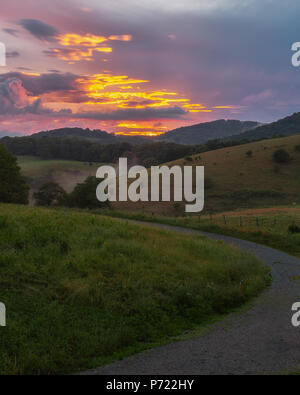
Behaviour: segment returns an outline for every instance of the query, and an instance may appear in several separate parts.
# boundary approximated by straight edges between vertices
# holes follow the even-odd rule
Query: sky
[[[78,127],[104,130],[118,134],[135,135],[158,135],[175,128],[218,119],[234,119],[271,122],[300,110],[300,69],[291,66],[292,44],[300,41],[299,19],[300,15],[300,2],[296,0],[62,0],[1,0],[0,31],[0,42],[6,46],[6,66],[0,66],[0,135],[27,135],[41,131],[67,127]]]

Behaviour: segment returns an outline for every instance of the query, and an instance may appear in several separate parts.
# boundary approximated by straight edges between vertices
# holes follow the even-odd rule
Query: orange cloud
[[[73,33],[68,33],[57,36],[57,40],[60,45],[64,47],[70,47],[68,48],[57,48],[46,51],[43,52],[49,56],[56,57],[62,60],[75,62],[76,61],[85,60],[90,61],[92,60],[95,52],[111,53],[113,49],[108,44],[109,41],[131,41],[132,37],[131,35],[112,35],[108,37],[89,34],[81,35]],[[103,46],[104,42],[106,45]]]
[[[87,34],[83,36],[78,34],[72,34],[68,33],[63,35],[58,36],[58,43],[64,46],[79,46],[96,47],[104,42],[108,41],[108,39],[104,36],[98,36],[90,34]]]
[[[117,135],[134,136],[147,136],[151,137],[158,136],[164,134],[164,132],[156,131],[140,131],[136,132],[130,131],[128,132],[118,132],[114,133]]]
[[[59,35],[58,40],[59,44],[63,46],[80,46],[93,47],[97,47],[105,42],[110,41],[132,41],[132,35],[112,35],[108,37],[104,36],[99,36],[91,34],[82,35],[70,33],[66,33],[68,34]]]
[[[116,126],[120,128],[137,129],[153,129],[154,126],[153,125],[149,125],[133,123],[128,123],[124,122],[119,124]],[[166,127],[160,126],[156,126],[157,129],[167,129]]]
[[[130,35],[112,35],[111,37],[110,35],[108,39],[114,41],[123,41],[127,42],[132,40],[132,36]]]
[[[182,97],[176,92],[171,92],[164,90],[143,90],[140,86],[134,87],[133,85],[148,83],[150,82],[147,80],[142,80],[131,78],[127,76],[118,76],[110,74],[96,74],[91,77],[78,79],[77,81],[81,88],[89,98],[94,100],[89,100],[84,104],[103,105],[115,105],[120,108],[125,109],[139,109],[152,108],[167,107],[177,105],[190,112],[211,112],[211,110],[205,110],[205,105],[190,103],[190,99]],[[108,90],[108,88],[115,86],[118,90]]]
[[[227,106],[225,105],[223,106],[215,106],[212,108],[217,109],[235,109],[236,107],[237,106],[227,105]]]
[[[109,74],[96,74],[91,77],[83,79],[78,79],[77,82],[82,85],[83,89],[88,92],[90,97],[101,97],[102,94],[98,93],[98,91],[103,89],[109,86],[113,86],[118,85],[122,86],[126,85],[143,83],[150,82],[147,80],[142,80],[130,78],[127,76],[116,76]]]
[[[92,61],[95,50],[97,52],[110,53],[112,52],[112,48],[108,47],[100,47],[98,48],[88,48],[85,50],[73,48],[74,49],[57,48],[53,48],[47,51],[44,51],[47,55],[51,57],[55,57],[62,60],[69,61],[78,61],[83,60]]]
[[[21,74],[29,76],[41,76],[41,74],[32,72],[21,72]]]

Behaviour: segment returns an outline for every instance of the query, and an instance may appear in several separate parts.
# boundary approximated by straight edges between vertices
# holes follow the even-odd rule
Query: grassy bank
[[[241,305],[265,287],[269,280],[268,270],[252,256],[219,242],[214,242],[199,236],[191,237],[171,233],[161,230],[145,228],[96,215],[65,210],[59,211],[0,204],[0,301],[7,305],[7,327],[0,329],[0,374],[43,374],[68,373],[99,366],[112,360],[144,349],[203,323],[216,314],[225,313]]]
[[[300,207],[273,207],[275,208],[255,209],[219,213],[211,216],[205,215],[181,217],[176,218],[174,217],[152,216],[140,213],[136,214],[112,211],[106,211],[107,215],[144,221],[149,222],[154,222],[190,228],[203,231],[231,236],[263,244],[283,251],[295,256],[300,257],[300,233],[292,233],[288,230],[291,225],[295,225],[300,228]]]

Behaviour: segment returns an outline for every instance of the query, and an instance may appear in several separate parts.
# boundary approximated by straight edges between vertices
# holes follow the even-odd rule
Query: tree
[[[29,187],[26,183],[24,177],[21,175],[19,166],[17,164],[17,159],[5,149],[3,145],[0,145],[0,202],[7,203],[28,204]]]
[[[101,181],[95,177],[90,176],[82,183],[77,185],[69,196],[69,204],[71,207],[86,208],[92,209],[97,208],[106,207],[110,206],[108,202],[103,203],[99,201],[96,196],[96,190],[98,186]]]
[[[292,158],[291,157],[289,153],[285,150],[283,149],[279,149],[273,153],[273,158],[274,162],[279,163],[286,163],[290,162]]]
[[[58,184],[53,182],[49,182],[41,186],[41,187],[38,192],[34,193],[34,197],[37,205],[41,206],[64,205],[66,204],[67,200],[67,195],[63,188],[59,185]]]
[[[214,186],[214,181],[209,177],[205,177],[204,184],[205,190],[212,189]]]
[[[248,157],[252,157],[253,156],[253,152],[254,151],[250,150],[246,152],[246,154]]]

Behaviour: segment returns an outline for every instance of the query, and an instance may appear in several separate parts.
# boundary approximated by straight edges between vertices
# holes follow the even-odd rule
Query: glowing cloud
[[[132,40],[132,36],[130,35],[112,35],[111,37],[110,35],[108,39],[112,41],[123,41],[127,42]]]
[[[104,42],[108,41],[108,39],[104,36],[98,36],[90,34],[87,34],[83,36],[78,34],[73,34],[69,33],[67,34],[61,35],[58,37],[58,41],[60,45],[65,46],[79,46],[96,47]]]
[[[104,36],[99,36],[91,34],[82,35],[71,33],[60,35],[58,37],[58,43],[63,46],[80,46],[93,47],[97,47],[105,42],[110,41],[125,41],[127,42],[132,40],[132,35],[112,35],[108,37]]]
[[[77,61],[84,60],[91,61],[93,58],[94,52],[112,53],[112,48],[108,47],[101,47],[99,48],[87,48],[86,50],[78,49],[53,48],[44,52],[47,56],[51,57],[55,57],[62,60],[69,61]]]

